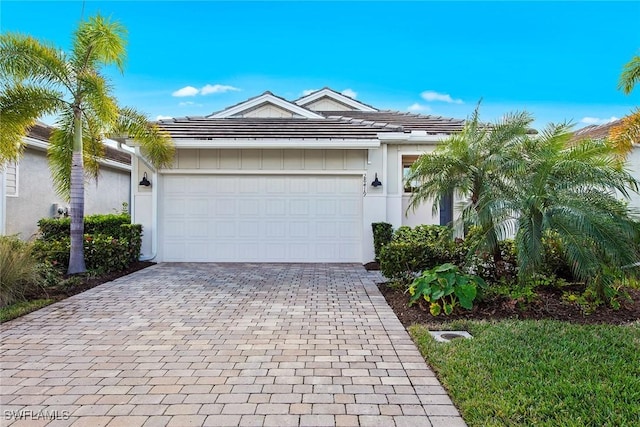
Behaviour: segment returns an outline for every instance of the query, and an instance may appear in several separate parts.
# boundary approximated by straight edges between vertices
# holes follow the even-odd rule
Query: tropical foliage
[[[637,191],[638,184],[631,174],[624,169],[611,144],[606,141],[583,140],[573,143],[570,125],[550,125],[538,135],[530,135],[525,130],[531,119],[527,114],[510,115],[500,123],[479,129],[477,109],[462,134],[447,139],[438,150],[419,159],[408,179],[422,183],[412,198],[412,205],[429,198],[436,198],[454,189],[466,203],[462,219],[479,225],[482,232],[479,240],[493,253],[497,253],[498,242],[510,233],[514,236],[520,282],[544,272],[544,239],[551,235],[559,242],[556,248],[569,265],[575,278],[592,286],[600,297],[608,301],[615,279],[637,273],[634,269],[622,268],[638,261],[637,230],[631,212],[619,196],[628,197],[631,191]],[[473,255],[482,244],[471,248],[469,256]]]
[[[635,55],[629,62],[624,65],[623,71],[620,77],[618,87],[620,89],[626,94],[630,94],[634,88],[637,83],[640,82],[640,55]]]
[[[429,200],[433,202],[434,212],[438,209],[441,200],[452,194],[465,201],[463,212],[464,221],[480,225],[485,238],[477,241],[492,255],[498,265],[502,262],[498,242],[508,235],[509,230],[502,227],[507,224],[495,215],[501,213],[492,206],[499,181],[493,178],[502,173],[501,169],[510,159],[504,156],[509,153],[526,137],[533,119],[528,113],[518,113],[510,114],[491,126],[481,123],[479,119],[479,108],[476,108],[460,133],[452,135],[432,153],[421,156],[413,165],[406,181],[417,183],[417,188],[412,192],[409,208],[414,209],[422,203]]]
[[[169,164],[173,155],[173,146],[169,137],[156,126],[148,122],[144,115],[131,108],[121,108],[112,94],[112,87],[102,71],[104,66],[114,66],[122,72],[126,55],[125,28],[118,23],[97,15],[80,23],[74,35],[70,52],[66,52],[50,44],[25,35],[9,33],[0,35],[0,69],[2,85],[0,89],[0,165],[19,158],[24,148],[23,137],[40,116],[57,115],[56,127],[50,138],[49,160],[55,185],[59,193],[71,200],[71,242],[69,274],[85,272],[83,245],[84,181],[86,176],[98,177],[99,161],[104,155],[103,139],[107,136],[123,136],[138,141],[142,151],[157,168]]]

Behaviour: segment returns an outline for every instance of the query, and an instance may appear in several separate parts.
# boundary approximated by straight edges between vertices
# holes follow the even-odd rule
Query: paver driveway
[[[80,426],[231,425],[320,426],[325,425],[438,426],[464,426],[464,422],[375,285],[376,276],[358,265],[170,264],[158,264],[2,325],[2,425],[67,425]]]

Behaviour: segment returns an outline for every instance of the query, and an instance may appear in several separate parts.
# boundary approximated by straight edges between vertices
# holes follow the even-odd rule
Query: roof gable
[[[310,105],[315,105],[318,111],[324,111],[327,107],[324,105],[332,105],[335,107],[328,107],[331,109],[336,110],[335,105],[345,106],[347,110],[363,111],[374,112],[378,110],[370,106],[355,100],[354,99],[339,93],[329,88],[326,87],[314,92],[295,101],[294,101],[297,105],[313,109]],[[324,100],[324,103],[319,103],[320,100]]]
[[[257,115],[260,117],[270,117],[270,114],[278,118],[284,117],[287,112],[294,118],[303,118],[324,119],[322,115],[278,97],[267,91],[261,95],[257,96],[213,114],[206,117],[210,119],[225,118],[251,117]]]

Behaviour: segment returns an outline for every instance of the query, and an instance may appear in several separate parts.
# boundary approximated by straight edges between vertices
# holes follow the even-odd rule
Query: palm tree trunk
[[[81,110],[77,107],[74,112],[74,140],[71,170],[70,195],[71,203],[71,217],[70,240],[71,244],[69,265],[67,273],[70,275],[82,273],[86,272],[84,256],[83,236],[84,232],[84,173],[82,149],[82,133]]]

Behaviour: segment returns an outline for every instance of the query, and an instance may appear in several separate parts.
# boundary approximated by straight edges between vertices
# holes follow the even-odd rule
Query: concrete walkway
[[[103,426],[212,426],[216,425],[269,426],[465,426],[462,418],[376,287],[377,273],[368,273],[360,265],[160,264],[98,287],[3,325],[0,340],[2,425]]]

